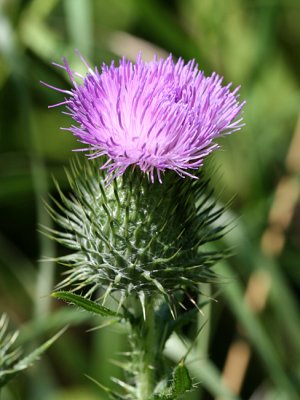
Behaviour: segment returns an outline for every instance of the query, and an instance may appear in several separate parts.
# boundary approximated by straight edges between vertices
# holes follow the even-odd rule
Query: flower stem
[[[159,351],[159,328],[156,319],[155,299],[149,299],[145,301],[145,312],[146,318],[144,318],[142,314],[138,315],[131,327],[132,331],[131,338],[133,367],[135,375],[136,399],[139,400],[147,400],[151,398],[156,384],[163,368],[162,352]]]

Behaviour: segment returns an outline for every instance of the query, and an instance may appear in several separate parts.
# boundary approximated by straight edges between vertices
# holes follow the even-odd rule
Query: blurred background
[[[226,218],[234,222],[222,245],[233,248],[234,256],[216,266],[216,271],[227,279],[218,287],[202,286],[202,292],[218,299],[203,310],[205,316],[199,315],[199,326],[209,320],[195,340],[194,328],[188,329],[167,344],[166,355],[175,362],[185,354],[185,344],[194,342],[187,362],[198,389],[185,397],[190,400],[227,399],[268,399],[287,400],[300,398],[300,270],[299,266],[300,230],[299,185],[300,153],[300,1],[293,0],[0,0],[0,227],[0,312],[8,313],[11,329],[21,329],[20,342],[30,350],[69,323],[70,328],[33,367],[22,374],[3,390],[1,400],[82,400],[107,399],[106,394],[87,378],[86,374],[108,386],[113,386],[109,376],[122,376],[122,372],[110,360],[118,357],[116,353],[125,349],[126,338],[121,329],[114,326],[91,332],[85,331],[101,322],[49,298],[50,294],[64,269],[49,261],[41,261],[46,257],[55,257],[63,250],[39,233],[39,225],[52,225],[42,202],[55,193],[52,175],[66,188],[64,170],[77,144],[72,135],[58,129],[72,122],[57,109],[47,109],[48,105],[62,101],[62,95],[41,85],[40,79],[60,88],[71,87],[65,73],[51,64],[66,56],[73,69],[84,72],[84,67],[74,52],[77,47],[93,66],[124,56],[134,59],[141,49],[145,60],[150,59],[154,53],[164,56],[171,52],[175,57],[195,58],[206,74],[216,71],[235,86],[241,84],[241,98],[248,100],[244,110],[245,128],[221,141],[222,149],[211,157],[207,164],[217,167],[211,175],[220,203],[231,201]]]

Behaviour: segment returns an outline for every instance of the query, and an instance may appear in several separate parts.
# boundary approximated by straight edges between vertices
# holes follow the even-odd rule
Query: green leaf
[[[41,354],[45,352],[66,330],[68,328],[66,327],[62,329],[51,338],[36,349],[28,355],[17,362],[14,367],[15,369],[22,370],[26,368],[31,365],[34,361],[38,360]]]
[[[86,377],[100,388],[106,393],[107,393],[110,399],[115,400],[123,400],[124,398],[123,396],[118,393],[110,389],[103,385],[95,379],[89,376],[90,375],[85,375]]]
[[[24,370],[31,366],[35,361],[39,359],[40,355],[46,351],[65,331],[67,327],[62,329],[56,334],[51,338],[29,354],[21,359],[17,360],[14,358],[18,358],[20,350],[18,349],[5,356],[4,351],[6,350],[5,346],[1,350],[3,356],[4,353],[3,361],[6,361],[6,364],[0,368],[0,387],[3,387],[9,381],[16,376],[19,372]],[[11,335],[6,343],[8,348],[14,341],[15,335]],[[1,343],[5,345],[5,342]]]
[[[184,393],[192,388],[192,381],[190,377],[189,373],[186,367],[183,362],[180,362],[180,363],[175,369],[173,373],[173,391],[174,395],[179,395],[184,394]]]
[[[230,389],[223,383],[220,372],[211,361],[205,358],[201,359],[198,363],[193,362],[199,358],[196,349],[192,349],[190,353],[187,354],[188,350],[191,346],[191,344],[185,337],[184,344],[178,336],[173,334],[168,341],[164,351],[165,355],[175,362],[180,363],[180,359],[184,358],[189,365],[190,373],[199,381],[201,381],[201,386],[210,392],[213,396],[228,400],[240,400],[240,398],[232,393]]]
[[[76,294],[64,291],[58,291],[60,292],[56,292],[52,293],[52,297],[60,299],[64,301],[75,305],[91,313],[97,314],[102,316],[105,317],[121,317],[121,315],[105,307],[100,305],[94,301],[88,299]]]
[[[189,323],[199,312],[198,308],[194,308],[190,310],[185,312],[178,317],[178,318],[174,320],[173,318],[168,321],[166,327],[166,331],[164,340],[164,344],[169,337],[170,337],[173,332],[178,330]]]
[[[188,370],[185,365],[183,361],[180,361],[173,371],[171,380],[170,385],[159,393],[155,393],[151,398],[151,400],[174,400],[188,391],[192,389],[192,381],[189,374]]]

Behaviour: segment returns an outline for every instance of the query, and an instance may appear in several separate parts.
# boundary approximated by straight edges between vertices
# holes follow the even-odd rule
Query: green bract
[[[212,193],[208,188],[208,181],[200,174],[197,179],[183,179],[172,171],[166,172],[163,184],[150,182],[147,176],[136,170],[128,170],[123,176],[116,178],[109,186],[105,181],[105,174],[99,167],[99,163],[90,161],[81,163],[76,159],[67,173],[72,192],[69,196],[64,195],[58,186],[61,201],[54,200],[55,208],[49,207],[49,211],[60,227],[61,231],[48,229],[48,234],[73,251],[71,254],[59,258],[59,262],[69,267],[68,276],[58,287],[62,288],[71,285],[74,290],[84,291],[87,296],[101,288],[105,296],[116,291],[121,293],[121,302],[131,294],[138,295],[142,303],[145,296],[154,292],[161,292],[171,302],[177,291],[195,287],[200,283],[213,280],[215,276],[210,267],[224,255],[220,252],[205,251],[205,244],[219,238],[223,234],[224,226],[216,226],[215,222],[222,213],[222,209],[217,209],[211,198]]]

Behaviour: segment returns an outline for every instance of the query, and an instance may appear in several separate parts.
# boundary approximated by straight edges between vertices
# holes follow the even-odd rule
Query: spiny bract
[[[59,285],[62,287],[71,285],[77,289],[85,288],[90,294],[101,287],[107,295],[112,291],[120,291],[125,299],[130,293],[144,295],[153,292],[160,292],[167,296],[171,296],[178,290],[195,287],[200,283],[214,279],[214,275],[210,268],[224,254],[217,252],[198,251],[204,244],[219,238],[223,232],[223,226],[212,227],[212,223],[216,221],[222,213],[210,199],[211,193],[207,188],[208,182],[203,177],[199,180],[183,179],[170,170],[163,184],[156,183],[152,184],[138,171],[128,171],[122,176],[115,179],[112,184],[105,186],[104,171],[99,169],[99,163],[90,161],[82,164],[75,159],[68,175],[73,192],[68,198],[60,191],[61,203],[54,200],[56,204],[55,210],[49,207],[49,211],[63,230],[59,231],[48,229],[50,235],[74,252],[60,258],[60,262],[70,267],[68,277]]]

